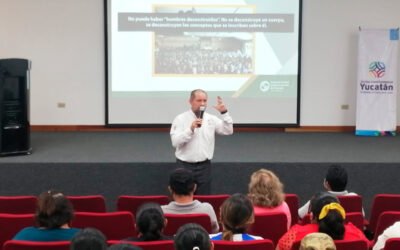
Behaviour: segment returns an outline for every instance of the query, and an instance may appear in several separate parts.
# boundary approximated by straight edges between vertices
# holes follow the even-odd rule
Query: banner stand
[[[358,72],[357,81],[357,98],[356,129],[355,134],[362,136],[392,136],[396,135],[397,120],[396,113],[397,102],[396,98],[397,94],[398,51],[399,28],[393,29],[360,29],[359,30]]]

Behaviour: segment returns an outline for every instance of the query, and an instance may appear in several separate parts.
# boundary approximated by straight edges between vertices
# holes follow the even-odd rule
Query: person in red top
[[[339,203],[338,199],[332,195],[326,192],[320,192],[315,195],[311,201],[311,206],[310,206],[313,218],[312,223],[305,225],[295,225],[288,230],[281,238],[278,243],[277,250],[291,250],[293,243],[301,240],[307,235],[311,233],[318,232],[325,233],[332,237],[335,240],[365,240],[369,245],[369,242],[362,231],[361,231],[351,223],[344,224],[345,218],[345,212],[343,208]]]

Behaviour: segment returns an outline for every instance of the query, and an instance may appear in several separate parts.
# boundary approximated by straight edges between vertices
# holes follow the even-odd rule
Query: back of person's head
[[[190,223],[184,225],[179,228],[174,238],[174,242],[175,250],[211,250],[212,246],[209,235],[205,229],[199,225],[194,223]]]
[[[110,250],[142,250],[142,248],[131,244],[125,243],[120,243],[112,245],[107,249]]]
[[[331,190],[334,191],[338,192],[346,190],[346,188],[348,180],[348,175],[346,169],[342,167],[339,165],[331,165],[328,169],[325,179],[327,183],[328,183]]]
[[[315,195],[311,200],[311,211],[313,215],[314,220],[318,223],[319,227],[319,232],[325,233],[332,237],[332,238],[336,240],[343,239],[344,234],[345,230],[344,223],[345,215],[345,211],[339,203],[338,199],[334,196],[326,192],[320,192]]]
[[[196,185],[195,183],[195,179],[193,174],[192,171],[182,168],[178,168],[173,171],[170,175],[169,182],[169,186],[172,192],[177,195],[189,195],[193,193],[194,193]]]
[[[233,234],[241,234],[246,232],[249,225],[254,224],[254,217],[253,206],[250,200],[246,195],[240,194],[234,194],[225,200],[221,206],[220,212],[221,220],[223,226],[223,230],[222,239],[231,241],[233,238]]]
[[[324,233],[310,233],[303,238],[301,242],[299,250],[336,250],[336,247],[334,242],[332,238],[328,235]]]
[[[141,234],[144,241],[148,241],[161,240],[162,232],[165,226],[165,218],[162,210],[159,204],[155,203],[144,203],[138,210],[136,214],[136,226],[139,233]]]
[[[36,214],[36,220],[39,226],[50,229],[58,228],[72,221],[73,217],[73,210],[72,206],[70,202],[65,195],[60,192],[52,190],[50,190],[40,194],[38,198]]]
[[[85,228],[76,233],[72,239],[70,249],[73,250],[106,250],[108,246],[106,240],[107,242],[107,240],[103,233],[98,230],[94,228]]]
[[[264,169],[260,169],[252,174],[250,179],[249,188],[248,186],[249,193],[249,197],[254,205],[258,206],[269,207],[275,207],[280,205],[284,200],[283,185],[280,181],[278,177],[271,171]]]

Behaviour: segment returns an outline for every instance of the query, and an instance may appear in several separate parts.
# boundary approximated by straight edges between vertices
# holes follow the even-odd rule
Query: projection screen
[[[144,0],[105,0],[106,26],[106,124],[110,126],[164,126],[170,124],[176,115],[190,108],[188,101],[191,90],[200,88],[208,91],[208,103],[207,112],[218,114],[213,108],[218,95],[222,97],[237,126],[295,126],[299,124],[300,54],[301,20],[301,0]]]

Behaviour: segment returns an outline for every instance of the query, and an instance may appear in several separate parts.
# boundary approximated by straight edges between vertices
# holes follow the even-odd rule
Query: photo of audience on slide
[[[205,27],[205,32],[188,31],[174,32],[170,33],[166,32],[159,32],[155,34],[154,59],[155,65],[154,74],[190,74],[194,75],[209,74],[249,74],[253,73],[253,54],[254,42],[252,33],[246,32],[213,32],[211,27],[207,32]],[[252,9],[248,7],[231,7],[211,8],[195,6],[183,8],[163,7],[156,8],[156,13],[176,13],[193,17],[198,13],[204,14],[211,13],[250,13]]]

